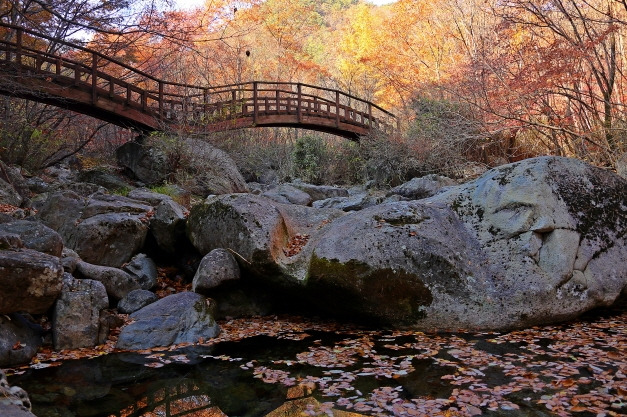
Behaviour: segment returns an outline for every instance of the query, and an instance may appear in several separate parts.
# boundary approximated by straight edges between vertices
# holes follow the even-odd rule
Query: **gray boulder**
[[[101,311],[110,305],[104,285],[100,282],[88,279],[76,279],[67,273],[64,278],[63,289],[60,296],[55,305],[53,316],[53,326],[52,331],[53,343],[56,350],[71,349],[96,346],[98,342]]]
[[[122,269],[134,277],[142,289],[149,290],[153,288],[157,285],[157,267],[154,261],[144,254],[138,254],[131,259],[128,263],[124,265]]]
[[[419,324],[421,328],[435,329],[480,328],[491,324],[492,318],[482,317],[479,307],[496,308],[487,300],[493,292],[491,271],[485,267],[486,261],[475,238],[468,232],[452,210],[444,205],[425,205],[415,202],[403,202],[382,205],[349,214],[333,223],[315,247],[311,263],[307,285],[315,296],[323,300],[320,307],[334,310],[335,314],[372,318],[398,326],[410,326]]]
[[[9,235],[15,235],[19,237],[24,247],[48,254],[57,257],[61,256],[63,248],[63,242],[59,234],[50,228],[38,222],[23,220],[16,220],[16,221],[0,224],[0,236]]]
[[[208,305],[208,300],[198,294],[191,292],[184,292],[168,296],[141,309],[130,316],[134,321],[121,330],[116,347],[120,349],[147,349],[159,346],[168,346],[183,343],[195,343],[202,339],[206,340],[219,335],[219,327],[215,321]]]
[[[150,230],[158,247],[171,255],[175,253],[182,247],[186,247],[183,242],[187,239],[185,234],[186,222],[189,211],[179,204],[170,199],[162,201],[156,208],[155,213],[150,222]]]
[[[345,314],[358,315],[423,330],[484,329],[505,329],[568,320],[592,308],[612,304],[627,286],[627,181],[611,173],[572,159],[547,157],[528,160],[493,169],[474,181],[448,189],[437,195],[423,200],[385,204],[348,215],[332,223],[316,245],[310,267],[308,285],[313,294],[331,302],[320,303]]]
[[[90,169],[92,170],[83,171],[78,174],[78,180],[82,182],[94,184],[105,188],[109,190],[122,190],[130,188],[129,183],[112,173],[97,169]]]
[[[108,295],[115,300],[119,300],[125,297],[131,291],[141,288],[140,284],[135,277],[124,271],[117,268],[95,265],[80,260],[76,265],[76,271],[84,278],[101,282],[104,286]]]
[[[280,277],[288,281],[302,282],[305,278],[312,243],[330,221],[344,214],[342,211],[330,209],[316,209],[304,206],[280,204],[264,197],[246,194],[232,194],[209,198],[202,204],[198,204],[192,208],[188,221],[188,235],[193,245],[204,255],[215,249],[220,248],[231,250],[237,257],[242,259],[241,266],[261,277],[270,279]]]
[[[322,185],[315,185],[299,182],[296,182],[288,184],[310,195],[313,201],[322,200],[330,198],[339,197],[348,197],[350,193],[346,189],[337,187]]]
[[[170,196],[163,194],[151,191],[146,188],[137,188],[132,190],[128,193],[127,197],[136,200],[144,201],[146,202],[154,207],[158,206],[161,202],[166,201],[173,200]]]
[[[431,174],[426,176],[418,178],[415,178],[390,190],[389,195],[400,195],[411,200],[417,200],[433,196],[439,192],[444,187],[457,185],[457,182],[447,177],[435,174]]]
[[[37,351],[42,344],[42,330],[40,326],[31,323],[21,315],[16,313],[5,315],[0,315],[0,367],[10,367],[27,363],[36,355]]]
[[[180,177],[184,187],[194,194],[201,195],[247,192],[245,181],[231,158],[223,151],[214,147],[206,141],[187,138],[180,138],[157,138],[153,141],[162,141],[173,140],[177,142],[177,148],[176,152],[182,155],[185,162],[184,166],[173,167],[168,164],[167,150],[162,143],[142,144],[135,142],[130,142],[117,149],[118,164],[129,169],[139,180],[147,184],[160,184],[169,176]]]
[[[34,314],[43,314],[50,308],[61,292],[63,268],[58,257],[49,255],[29,249],[21,249],[17,250],[0,250],[0,289],[0,314],[6,314],[19,311]]]
[[[312,207],[319,208],[332,208],[342,210],[346,212],[353,211],[357,211],[380,204],[384,201],[385,197],[383,195],[371,194],[365,192],[358,194],[352,195],[348,197],[335,197],[323,200],[315,201],[312,205]]]
[[[63,191],[51,195],[42,206],[38,214],[39,219],[49,227],[57,231],[61,236],[65,245],[76,251],[81,258],[87,262],[100,265],[118,267],[125,263],[142,248],[147,234],[149,218],[152,213],[152,207],[143,202],[119,196],[115,196],[97,193],[86,198],[70,191]]]
[[[124,298],[120,300],[117,307],[119,312],[125,314],[130,314],[136,312],[144,307],[157,301],[158,297],[152,292],[147,290],[141,289],[137,289],[139,290],[134,290],[128,293]]]
[[[0,178],[0,204],[5,204],[19,207],[22,203],[23,199],[10,183]]]
[[[240,270],[236,260],[230,252],[221,248],[213,250],[204,256],[193,279],[192,286],[192,291],[203,294],[227,281],[240,280]]]
[[[135,141],[131,141],[119,147],[116,151],[117,161],[119,165],[127,169],[140,181],[149,185],[161,184],[167,177],[169,173],[169,168],[166,155],[157,149]]]
[[[288,184],[281,184],[262,193],[262,195],[277,202],[285,204],[295,204],[307,206],[312,204],[312,199],[309,194],[294,187]]]

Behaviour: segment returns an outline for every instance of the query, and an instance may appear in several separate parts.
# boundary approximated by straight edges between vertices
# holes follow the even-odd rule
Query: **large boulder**
[[[136,178],[147,184],[160,184],[169,176],[178,177],[181,183],[192,193],[199,195],[234,193],[247,191],[245,182],[233,160],[223,151],[214,147],[206,141],[188,138],[168,137],[151,138],[144,143],[130,142],[121,147],[116,151],[119,164],[131,171]],[[177,159],[177,166],[173,166],[167,161]],[[169,153],[176,153],[176,158],[169,157]],[[174,144],[170,150],[168,144]]]
[[[97,193],[87,197],[82,197],[72,191],[63,191],[51,195],[39,210],[38,216],[44,224],[58,232],[61,236],[65,245],[76,251],[83,260],[90,263],[107,266],[120,267],[142,248],[147,234],[149,219],[153,212],[152,207],[140,201],[118,196]]]
[[[148,349],[160,346],[169,346],[182,343],[195,343],[201,340],[206,340],[215,337],[219,334],[219,327],[215,321],[208,304],[209,300],[199,294],[191,292],[184,292],[168,296],[137,311],[130,316],[134,321],[121,330],[116,347],[120,349]]]
[[[18,250],[0,250],[0,309],[0,314],[6,314],[19,311],[34,314],[43,314],[50,308],[62,290],[62,282],[63,268],[58,257],[53,256],[29,249],[20,249]]]
[[[42,344],[42,330],[40,326],[31,323],[18,313],[13,313],[6,315],[0,315],[0,368],[5,367],[10,367],[27,363],[36,355],[37,351]]]
[[[288,204],[280,204],[264,197],[246,194],[232,194],[208,198],[203,204],[198,204],[192,208],[188,220],[188,235],[192,243],[203,256],[216,248],[229,249],[242,261],[240,265],[256,275],[270,279],[278,278],[301,283],[305,279],[309,255],[317,236],[329,222],[345,213],[331,209],[316,209],[304,206]]]
[[[119,147],[116,151],[117,161],[119,165],[127,169],[140,181],[149,185],[161,184],[167,177],[169,173],[169,166],[166,155],[155,148],[136,141],[131,141]]]
[[[5,204],[19,207],[22,203],[23,199],[10,183],[0,178],[0,204]]]
[[[71,275],[65,274],[62,293],[55,305],[53,316],[53,329],[52,334],[54,346],[57,350],[82,348],[83,347],[92,347],[98,344],[101,311],[110,305],[104,285],[100,282],[88,279],[75,279]]]
[[[456,185],[457,183],[453,180],[447,177],[435,174],[431,174],[426,176],[413,179],[390,190],[390,195],[399,195],[412,200],[416,200],[430,197],[438,193],[444,187]]]
[[[424,330],[473,329],[503,329],[571,319],[593,307],[611,305],[627,286],[627,181],[611,173],[572,159],[547,157],[528,160],[494,169],[472,182],[451,188],[435,196],[417,201],[384,204],[336,220],[319,240],[312,258],[308,284],[314,295],[337,303],[319,303],[341,313],[354,314]]]
[[[59,234],[50,228],[38,222],[23,220],[17,220],[10,222],[0,224],[0,236],[9,235],[15,235],[19,237],[24,247],[58,257],[61,256],[63,248],[63,241]]]
[[[418,324],[422,327],[434,329],[479,328],[490,325],[493,318],[483,317],[481,307],[495,308],[488,298],[494,294],[491,271],[486,267],[487,259],[481,252],[478,241],[468,232],[452,210],[445,205],[425,205],[415,202],[402,202],[381,205],[350,214],[334,222],[317,244],[311,261],[308,284],[312,296],[324,301],[318,303],[324,309],[331,309],[333,314],[375,319],[399,326]]]
[[[83,278],[97,281],[103,284],[107,294],[114,300],[119,300],[125,297],[131,291],[142,288],[136,277],[118,268],[95,265],[82,261],[78,261],[76,265],[76,272]]]
[[[15,206],[20,206],[24,201],[30,197],[30,191],[19,167],[10,167],[0,160],[0,204],[7,204]]]
[[[186,227],[186,223],[189,212],[186,208],[170,199],[166,199],[159,203],[156,208],[155,213],[150,222],[150,231],[158,247],[162,250],[169,254],[174,254],[190,245],[185,234]]]

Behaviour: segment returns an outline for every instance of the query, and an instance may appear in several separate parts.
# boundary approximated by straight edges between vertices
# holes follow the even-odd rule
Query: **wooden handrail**
[[[396,119],[393,114],[375,104],[339,90],[304,83],[279,81],[252,81],[216,86],[202,86],[166,81],[97,51],[21,27],[0,23],[1,27],[15,32],[15,42],[12,36],[0,40],[0,45],[5,45],[4,49],[0,49],[0,58],[4,53],[4,61],[16,66],[19,75],[36,73],[44,75],[50,84],[71,82],[70,86],[78,91],[86,90],[91,94],[88,103],[95,108],[89,113],[98,117],[97,109],[99,100],[120,101],[161,123],[174,124],[197,119],[199,112],[206,115],[205,123],[217,123],[211,112],[222,114],[224,109],[228,109],[228,116],[232,119],[251,117],[255,126],[261,118],[276,114],[294,114],[296,122],[314,128],[319,123],[326,131],[330,129],[324,119],[331,119],[339,133],[353,125],[360,127],[354,132],[389,125],[387,120]],[[62,55],[36,49],[24,44],[26,40],[24,34],[65,46],[70,50]],[[144,116],[124,116],[143,125],[153,126]],[[266,125],[280,125],[287,122],[265,120]],[[112,66],[116,66],[122,75],[113,76],[111,72]],[[2,94],[12,94],[3,90]]]

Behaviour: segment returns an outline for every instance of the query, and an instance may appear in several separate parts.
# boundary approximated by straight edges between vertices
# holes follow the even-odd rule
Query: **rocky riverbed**
[[[612,173],[571,158],[542,157],[496,168],[463,185],[439,176],[420,178],[386,192],[295,183],[278,185],[246,184],[230,162],[214,164],[229,173],[212,173],[221,182],[212,189],[205,178],[203,190],[219,192],[193,204],[183,190],[166,196],[144,187],[129,188],[120,196],[120,183],[104,174],[79,175],[63,169],[49,170],[47,178],[24,177],[17,168],[2,165],[0,187],[0,278],[3,288],[0,299],[0,367],[10,367],[29,362],[44,343],[57,350],[91,348],[111,341],[111,330],[124,324],[118,313],[130,314],[115,341],[119,349],[145,349],[211,340],[220,335],[219,319],[291,312],[356,321],[380,328],[408,331],[503,331],[571,320],[592,309],[610,306],[627,293],[627,181]],[[191,284],[189,292],[156,292],[158,268],[176,263],[180,280]],[[134,151],[136,160],[121,158],[138,177],[146,167],[145,156]]]

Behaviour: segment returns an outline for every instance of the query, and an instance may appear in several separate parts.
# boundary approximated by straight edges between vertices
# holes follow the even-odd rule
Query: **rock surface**
[[[184,292],[168,296],[139,310],[130,316],[135,321],[124,327],[120,333],[116,347],[122,349],[147,349],[159,346],[168,346],[181,343],[195,343],[202,339],[206,340],[219,335],[219,327],[213,317],[205,297],[192,292]]]
[[[156,208],[155,214],[151,220],[150,225],[150,230],[158,247],[167,253],[173,254],[189,245],[185,233],[187,217],[189,213],[186,208],[170,199],[162,201]]]
[[[32,324],[21,315],[16,313],[5,315],[0,315],[0,367],[10,367],[27,363],[36,355],[37,351],[42,344],[42,330],[40,326]]]
[[[282,184],[272,188],[262,193],[262,195],[277,202],[285,204],[297,204],[307,206],[312,204],[312,197],[307,193],[289,184]]]
[[[315,240],[327,223],[344,214],[342,211],[330,209],[316,209],[304,206],[280,204],[264,197],[246,194],[230,194],[211,198],[192,208],[188,221],[188,236],[193,244],[203,256],[214,249],[221,248],[230,250],[243,260],[240,265],[263,279],[302,282],[305,278],[309,256]]]
[[[417,200],[433,196],[439,192],[444,187],[456,185],[457,182],[447,177],[435,174],[431,174],[426,176],[413,179],[392,189],[389,194],[392,195],[398,195],[413,200]]]
[[[26,392],[21,388],[17,386],[10,386],[7,381],[4,372],[0,369],[0,415],[3,417],[36,417],[31,412],[31,402]]]
[[[122,299],[119,302],[117,307],[119,312],[123,314],[130,314],[136,312],[144,307],[157,301],[158,297],[153,292],[146,290],[142,289],[138,289],[130,292]]]
[[[193,279],[192,286],[192,291],[202,294],[206,294],[210,290],[219,286],[224,282],[236,280],[240,280],[240,270],[236,260],[230,252],[221,248],[213,250],[204,256]]]
[[[98,281],[87,279],[76,279],[67,273],[64,278],[63,289],[60,296],[55,305],[53,315],[53,343],[56,350],[71,349],[96,346],[98,342],[101,311],[110,305],[104,285]]]
[[[310,195],[313,201],[321,200],[336,197],[348,197],[349,195],[348,190],[342,188],[330,186],[322,185],[315,185],[306,183],[298,182],[288,184]]]
[[[392,323],[425,330],[474,329],[502,329],[568,320],[592,308],[612,304],[627,285],[627,182],[615,175],[573,159],[547,157],[531,159],[493,169],[474,181],[448,189],[440,194],[420,201],[389,203],[346,216],[334,222],[320,239],[313,253],[308,283],[318,294],[339,302],[321,304]]]
[[[50,308],[61,292],[63,268],[59,258],[29,249],[21,249],[17,250],[0,250],[0,314],[4,314],[21,311],[33,314],[43,314]]]
[[[40,209],[38,216],[44,224],[58,232],[61,236],[65,245],[71,249],[75,250],[84,261],[99,265],[119,267],[129,260],[136,253],[140,250],[144,243],[148,229],[149,216],[153,208],[143,202],[123,197],[97,193],[87,197],[82,197],[72,191],[64,191],[53,194],[49,197]]]
[[[131,291],[141,288],[140,284],[135,277],[124,271],[117,268],[95,265],[80,260],[76,265],[76,271],[84,278],[101,282],[104,286],[108,295],[114,300],[119,300],[125,297]]]
[[[144,254],[138,254],[131,259],[128,263],[124,265],[122,269],[133,277],[139,284],[142,289],[149,290],[153,288],[157,285],[157,267],[154,261]]]
[[[0,236],[5,235],[17,235],[25,248],[31,249],[57,257],[61,256],[63,248],[63,242],[59,234],[50,228],[38,222],[23,220],[17,220],[12,222],[0,224]]]
[[[119,165],[127,169],[140,181],[148,185],[160,184],[166,179],[169,172],[169,168],[166,155],[151,147],[135,141],[131,141],[119,147],[116,151],[117,160]]]

